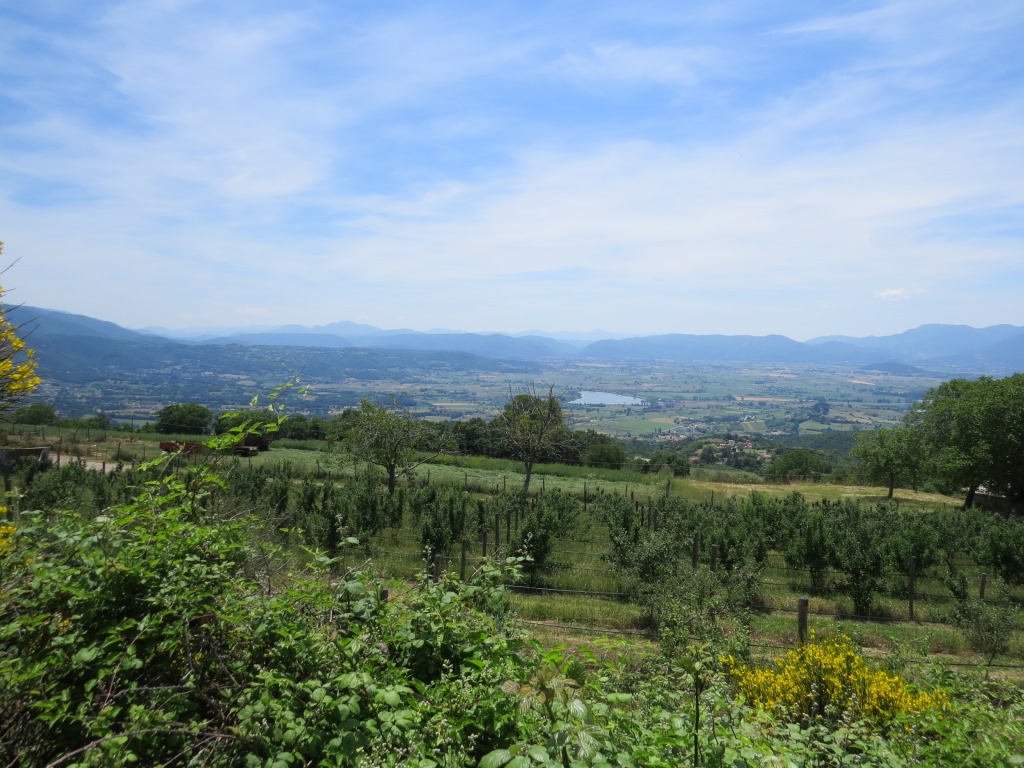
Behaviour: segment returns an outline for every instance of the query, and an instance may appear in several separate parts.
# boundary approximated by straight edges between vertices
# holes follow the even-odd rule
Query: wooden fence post
[[[496,511],[495,514],[495,523],[494,546],[494,552],[496,558],[498,555],[500,544],[500,535],[501,527],[500,512]]]
[[[467,578],[467,564],[469,545],[468,539],[462,539],[460,562],[460,580],[465,582]]]
[[[389,600],[389,589],[385,588],[381,588],[379,596],[379,602],[383,603],[387,603]]]
[[[910,560],[909,587],[909,619],[914,621],[915,615],[915,587],[917,563],[917,558],[912,556]]]
[[[717,563],[719,548],[717,544],[712,544],[710,550],[710,569],[713,573],[717,567]]]
[[[482,555],[485,559],[487,556],[487,547],[488,533],[486,527],[481,527],[480,531],[481,535]]]
[[[806,643],[808,635],[808,615],[809,601],[807,597],[802,597],[798,599],[797,609],[798,617],[798,639],[801,646]]]
[[[692,569],[695,571],[699,568],[699,552],[700,540],[699,535],[695,535],[692,543],[691,558]]]
[[[6,516],[7,522],[12,523],[15,521],[15,517],[12,488],[12,482],[10,476],[4,476],[4,489],[5,493],[4,504],[6,507]]]
[[[585,516],[587,514],[588,496],[587,489],[587,485],[584,481],[583,498],[583,511]]]
[[[981,600],[985,599],[986,586],[987,582],[987,573],[982,573],[980,579],[979,593],[979,597]]]
[[[435,582],[439,581],[441,577],[443,564],[443,556],[439,553],[434,555],[433,570],[433,578]]]
[[[666,481],[666,490],[665,494],[666,498],[669,498],[670,494],[671,484],[671,480],[667,478]]]

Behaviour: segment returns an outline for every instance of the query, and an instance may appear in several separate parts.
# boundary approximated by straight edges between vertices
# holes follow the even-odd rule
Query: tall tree
[[[863,471],[871,481],[884,483],[888,488],[888,498],[893,498],[896,486],[903,483],[908,483],[915,488],[919,485],[924,459],[923,445],[919,435],[913,430],[905,426],[891,428],[883,428],[868,432],[857,434],[853,454],[858,460]]]
[[[376,406],[364,398],[355,410],[345,420],[347,429],[343,442],[344,447],[357,458],[381,468],[386,472],[389,495],[394,493],[398,476],[405,473],[444,450],[445,445],[439,441],[436,431],[428,429],[426,424],[414,420],[407,410],[394,406],[390,407]],[[413,462],[417,449],[426,449],[431,455]]]
[[[990,491],[1003,495],[1016,505],[1024,503],[1024,373],[1019,373],[988,383],[989,394],[984,401],[989,413],[985,421],[989,428],[988,439],[991,449],[991,467],[987,481]]]
[[[965,507],[972,506],[976,491],[989,477],[992,464],[991,443],[992,425],[987,424],[992,409],[984,406],[990,379],[982,378],[976,381],[953,379],[929,390],[905,417],[905,423],[920,435],[928,452],[933,472],[946,491],[966,489]]]
[[[547,397],[539,396],[535,390],[515,395],[510,392],[510,398],[503,410],[492,422],[506,444],[510,453],[524,464],[524,478],[522,492],[524,497],[528,492],[535,464],[543,458],[557,453],[558,446],[567,434],[561,407],[553,394],[553,387],[549,387]]]
[[[194,403],[171,404],[158,411],[155,427],[156,432],[163,434],[193,434],[200,435],[207,434],[210,429],[213,419],[211,411],[204,406]]]

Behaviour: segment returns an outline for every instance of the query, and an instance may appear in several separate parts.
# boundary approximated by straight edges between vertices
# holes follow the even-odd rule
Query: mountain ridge
[[[570,342],[539,334],[522,335],[460,332],[429,333],[400,329],[382,329],[348,320],[312,327],[291,324],[269,331],[242,332],[200,340],[163,337],[148,331],[129,330],[111,322],[72,313],[20,305],[6,310],[9,318],[37,340],[61,337],[63,346],[70,349],[75,338],[98,340],[139,345],[137,353],[147,360],[156,345],[165,344],[164,354],[174,357],[203,346],[325,349],[337,351],[361,349],[461,353],[492,360],[533,361],[585,358],[604,360],[658,360],[680,362],[801,363],[869,365],[882,363],[962,369],[975,373],[1024,371],[1024,328],[1007,324],[978,328],[962,325],[927,324],[890,336],[821,336],[801,343],[783,335],[665,334],[602,339],[582,346],[580,341]],[[119,360],[124,357],[109,349],[101,356]]]

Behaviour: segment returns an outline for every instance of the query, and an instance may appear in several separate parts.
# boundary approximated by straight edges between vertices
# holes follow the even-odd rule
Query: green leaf
[[[510,751],[506,749],[497,749],[482,758],[479,764],[479,768],[502,768],[508,764],[512,758]]]
[[[97,647],[93,646],[79,650],[73,657],[73,664],[76,666],[83,666],[95,660],[101,654],[101,649]]]

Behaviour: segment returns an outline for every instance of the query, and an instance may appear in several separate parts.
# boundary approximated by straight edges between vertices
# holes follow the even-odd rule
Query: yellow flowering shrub
[[[15,528],[13,525],[0,525],[0,557],[3,557],[11,546]],[[0,507],[0,509],[7,510],[5,508]]]
[[[19,328],[7,320],[2,304],[0,304],[0,411],[6,410],[38,386],[42,381],[36,373],[37,365],[33,350],[26,347],[24,340],[19,337],[17,332]],[[0,286],[0,299],[5,292]],[[0,255],[4,244],[0,241]]]
[[[37,365],[33,350],[26,348],[25,342],[16,334],[17,328],[8,321],[2,307],[0,307],[0,409],[12,405],[40,384],[41,380],[36,374]]]
[[[946,708],[947,700],[943,693],[912,692],[902,678],[884,671],[871,669],[846,636],[819,640],[812,635],[811,641],[777,659],[772,667],[760,668],[736,664],[730,656],[723,659],[740,692],[756,707],[775,713],[792,722],[808,723],[817,720],[836,720],[845,715],[883,723],[900,714],[911,714],[935,707]]]

